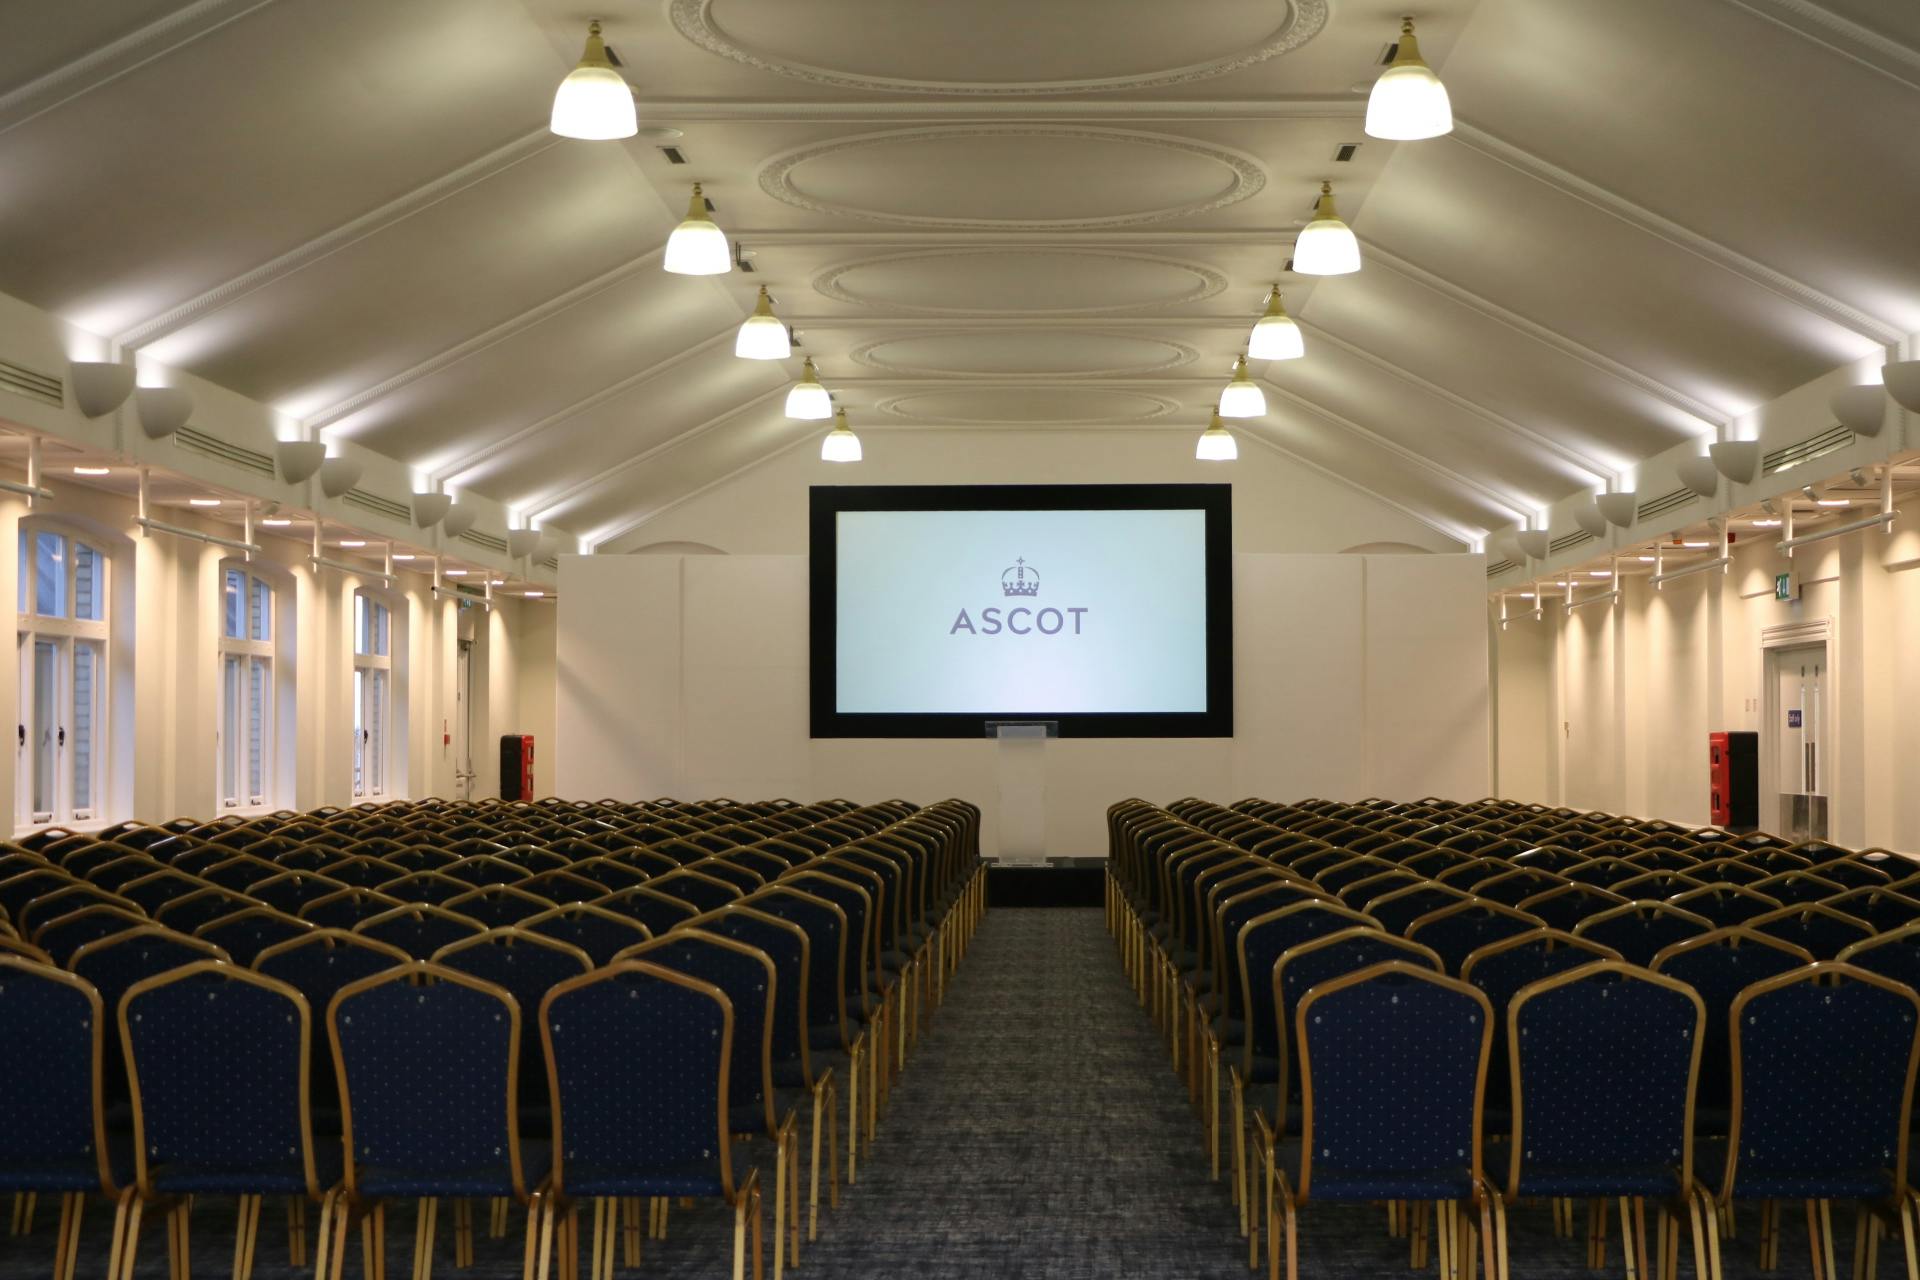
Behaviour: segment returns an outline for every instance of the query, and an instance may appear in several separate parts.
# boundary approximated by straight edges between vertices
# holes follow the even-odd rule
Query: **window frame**
[[[261,571],[259,565],[238,559],[221,561],[219,566],[216,676],[218,715],[215,726],[215,807],[220,815],[270,811],[274,807],[278,760],[276,710],[280,665],[279,584]],[[252,787],[252,743],[245,738],[251,712],[258,719],[259,791]],[[234,576],[240,580],[239,635],[229,631],[229,592]],[[228,677],[230,663],[237,668],[241,706],[236,719]],[[256,592],[265,591],[264,606],[256,616]],[[236,743],[228,730],[237,723],[242,731]],[[255,677],[257,667],[264,667],[264,677]],[[233,752],[230,780],[228,752]]]
[[[396,686],[398,674],[395,658],[394,602],[377,592],[362,588],[355,590],[350,624],[352,724],[352,795],[355,802],[392,799]]]
[[[16,604],[17,751],[14,812],[17,831],[55,825],[83,824],[103,820],[110,789],[114,557],[97,534],[60,522],[34,517],[20,522],[17,530],[20,571]],[[38,572],[41,538],[58,537],[61,547],[60,614],[39,613]],[[38,724],[39,644],[51,644],[54,661],[51,726]],[[97,578],[93,593],[97,618],[73,617],[80,574],[80,546],[90,551]],[[51,806],[37,806],[38,748],[46,734],[53,733]],[[79,724],[78,655],[83,651],[92,654],[86,726]],[[76,803],[77,775],[83,757],[76,746],[85,732],[86,796]]]

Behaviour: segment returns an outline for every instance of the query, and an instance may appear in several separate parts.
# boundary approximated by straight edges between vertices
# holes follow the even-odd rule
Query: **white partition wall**
[[[1236,738],[1228,739],[1067,739],[1047,741],[1037,752],[1044,773],[1046,850],[1055,856],[1105,853],[1104,809],[1114,800],[1136,794],[1165,801],[1192,794],[1228,801],[1247,795],[1473,799],[1488,792],[1488,673],[1484,610],[1484,558],[1476,555],[1301,555],[1242,553],[1235,555]],[[803,556],[614,556],[561,557],[554,790],[563,796],[708,796],[931,800],[957,794],[987,809],[983,833],[992,852],[1001,782],[998,744],[988,739],[809,739],[807,561]]]

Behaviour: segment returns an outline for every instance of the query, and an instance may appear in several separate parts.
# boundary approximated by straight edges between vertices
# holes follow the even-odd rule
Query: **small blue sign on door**
[[[1790,709],[1787,713],[1788,720],[1787,723],[1789,728],[1794,729],[1802,728],[1802,711],[1799,709]]]

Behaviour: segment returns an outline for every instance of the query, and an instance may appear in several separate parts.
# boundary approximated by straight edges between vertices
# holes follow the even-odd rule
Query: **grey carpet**
[[[954,986],[895,1091],[873,1152],[837,1212],[822,1211],[822,1239],[803,1252],[801,1274],[841,1280],[955,1280],[988,1276],[1086,1280],[1248,1277],[1226,1185],[1209,1182],[1202,1130],[1150,1021],[1134,1000],[1098,910],[999,910],[987,917]],[[1405,1243],[1387,1238],[1379,1210],[1313,1206],[1302,1211],[1302,1275],[1356,1280],[1406,1270]],[[674,1214],[668,1240],[647,1242],[641,1275],[670,1280],[728,1275],[731,1220],[723,1206],[708,1204]],[[1545,1208],[1523,1207],[1512,1218],[1516,1276],[1587,1277],[1582,1243],[1551,1237]],[[57,1202],[43,1203],[31,1238],[0,1238],[0,1280],[40,1280],[51,1267]],[[194,1212],[195,1270],[204,1277],[226,1276],[232,1254],[232,1206],[207,1200]],[[478,1242],[475,1268],[456,1274],[451,1264],[451,1212],[441,1211],[436,1274],[502,1280],[519,1274],[519,1238]],[[257,1280],[293,1280],[277,1205],[262,1220]],[[97,1201],[90,1209],[79,1276],[102,1277],[111,1210]],[[1795,1205],[1785,1218],[1780,1276],[1809,1275],[1803,1218]],[[388,1220],[389,1276],[407,1275],[412,1237],[412,1210],[399,1207]],[[143,1233],[140,1280],[166,1275],[165,1225],[153,1221]],[[1723,1255],[1729,1278],[1754,1278],[1752,1215]],[[1842,1268],[1850,1266],[1852,1211],[1835,1206]],[[1899,1274],[1898,1238],[1882,1251],[1882,1275]],[[357,1240],[348,1253],[346,1276],[361,1275]],[[1620,1275],[1616,1225],[1608,1275]],[[1693,1274],[1683,1247],[1682,1275]]]

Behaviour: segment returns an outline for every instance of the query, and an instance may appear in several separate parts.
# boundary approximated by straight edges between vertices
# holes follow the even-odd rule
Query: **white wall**
[[[1365,796],[1477,798],[1487,793],[1488,713],[1483,556],[1295,555],[1241,553],[1235,557],[1235,739],[1054,740],[1044,744],[1046,849],[1053,856],[1105,853],[1104,809],[1121,797]],[[791,555],[562,556],[558,625],[557,792],[578,797],[654,795],[935,800],[953,794],[983,804],[985,845],[995,848],[1001,747],[988,740],[809,739],[807,559]]]
[[[55,498],[29,513],[22,498],[0,495],[0,602],[17,604],[19,521],[33,514],[81,527],[113,553],[110,589],[116,621],[109,720],[115,728],[102,824],[128,818],[214,817],[217,804],[217,720],[222,561],[235,553],[189,539],[139,532],[131,500],[54,478]],[[358,587],[381,588],[379,580],[310,567],[308,543],[266,534],[258,565],[276,586],[283,708],[276,784],[268,808],[352,804],[351,692],[353,595]],[[432,599],[425,575],[406,573],[388,597],[406,659],[398,665],[393,796],[452,795],[453,752],[441,737],[453,714],[457,602]],[[553,742],[553,606],[549,602],[506,600],[486,623],[492,637],[490,705],[478,725],[479,795],[498,795],[497,736],[532,731],[543,746]],[[0,724],[17,722],[18,681],[0,678]],[[12,803],[19,754],[0,751],[0,795]],[[193,516],[168,512],[179,524],[193,524]],[[233,528],[206,529],[231,536]]]
[[[1643,579],[1627,578],[1619,606],[1594,605],[1569,614],[1551,602],[1538,623],[1529,615],[1493,631],[1493,682],[1498,702],[1495,785],[1501,796],[1705,824],[1709,816],[1706,737],[1713,730],[1764,730],[1763,633],[1784,624],[1826,621],[1832,628],[1829,760],[1831,836],[1841,843],[1920,851],[1920,718],[1910,714],[1920,695],[1920,502],[1902,506],[1892,535],[1869,531],[1801,549],[1794,558],[1802,589],[1798,602],[1774,600],[1774,574],[1788,567],[1771,537],[1737,544],[1731,573],[1706,573],[1653,590]]]
[[[1107,429],[954,430],[931,428],[862,430],[866,460],[854,467],[819,461],[816,438],[655,512],[646,522],[594,548],[602,552],[652,548],[681,553],[692,543],[735,554],[801,554],[806,550],[808,487],[815,484],[1230,483],[1234,490],[1234,548],[1239,551],[1337,552],[1372,543],[1396,543],[1423,550],[1454,553],[1464,546],[1407,513],[1243,435],[1238,461],[1226,465],[1193,459],[1195,431],[1151,428]]]

